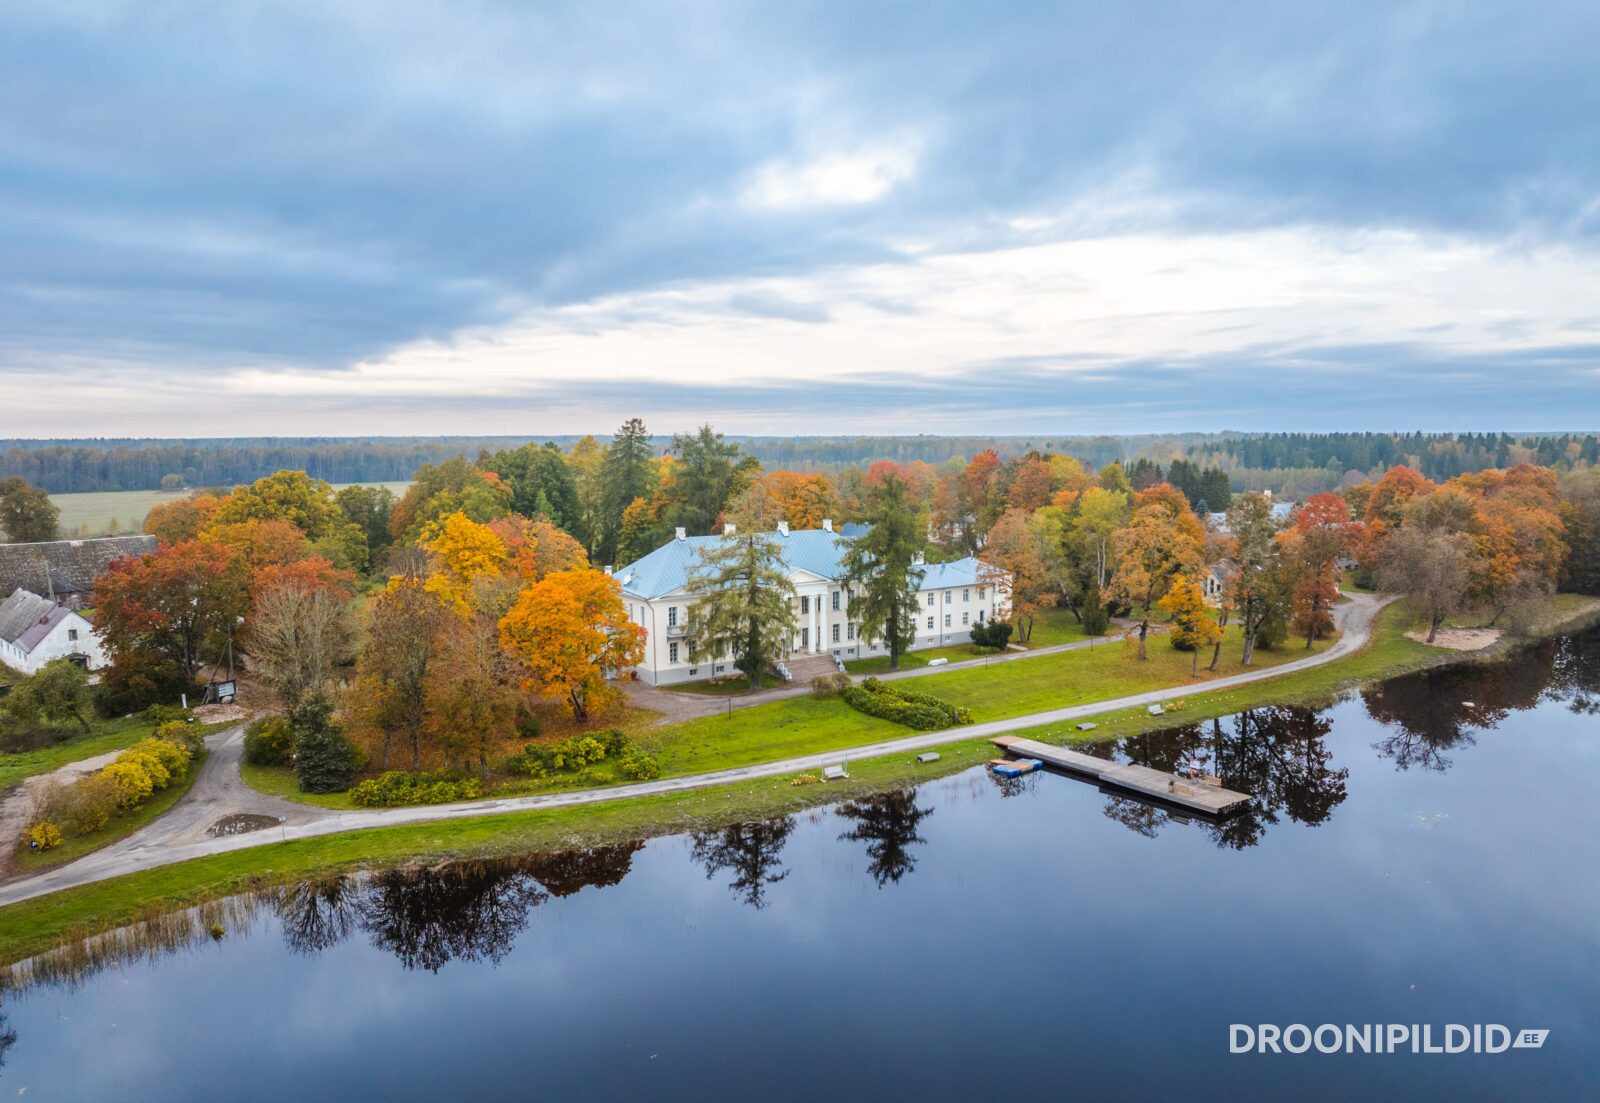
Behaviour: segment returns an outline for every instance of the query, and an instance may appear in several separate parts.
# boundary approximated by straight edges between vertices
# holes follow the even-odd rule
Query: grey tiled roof
[[[115,560],[126,556],[150,554],[156,550],[156,537],[143,535],[0,545],[0,594],[22,589],[41,595],[62,597],[88,595],[92,590],[95,582]]]
[[[45,598],[22,589],[17,589],[0,604],[0,639],[20,646],[26,651],[31,651],[32,645],[23,639],[33,629],[39,627],[42,621],[49,622],[50,618],[60,607]],[[49,626],[48,622],[45,626],[46,633]],[[41,639],[43,634],[35,633]]]

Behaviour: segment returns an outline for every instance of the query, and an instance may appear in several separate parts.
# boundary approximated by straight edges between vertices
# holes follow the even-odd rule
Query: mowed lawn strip
[[[1093,648],[935,674],[897,683],[900,688],[931,695],[971,710],[976,723],[1177,686],[1203,687],[1206,681],[1241,672],[1242,641],[1237,626],[1229,630],[1217,672],[1206,672],[1210,652],[1203,655],[1198,679],[1190,674],[1194,653],[1176,651],[1164,636],[1150,639],[1148,661],[1138,661],[1134,644],[1115,639]],[[866,744],[910,734],[906,727],[859,713],[837,698],[800,697],[636,732],[635,739],[660,759],[663,775],[674,776],[738,766]],[[1252,670],[1279,665],[1307,655],[1302,641],[1270,650],[1257,650]],[[1311,653],[1325,649],[1331,641],[1319,641]]]

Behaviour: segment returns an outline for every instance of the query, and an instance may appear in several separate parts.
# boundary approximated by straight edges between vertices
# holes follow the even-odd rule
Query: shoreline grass
[[[940,746],[940,762],[922,766],[909,754],[852,760],[849,782],[796,786],[783,777],[591,805],[488,815],[462,820],[366,829],[213,855],[58,892],[0,909],[0,962],[15,962],[66,940],[81,938],[170,910],[269,885],[339,871],[583,847],[726,826],[921,783],[963,771],[995,755],[990,741],[976,737]],[[1399,602],[1380,612],[1369,645],[1339,661],[1244,686],[1208,693],[1201,688],[1179,709],[1154,718],[1141,708],[1112,711],[1091,718],[1100,726],[1091,734],[1054,724],[1011,733],[1061,744],[1112,740],[1270,704],[1326,705],[1364,684],[1426,668],[1469,662],[1493,662],[1539,636],[1575,630],[1600,620],[1600,600],[1566,595],[1529,634],[1475,653],[1450,652],[1404,638],[1412,617]]]

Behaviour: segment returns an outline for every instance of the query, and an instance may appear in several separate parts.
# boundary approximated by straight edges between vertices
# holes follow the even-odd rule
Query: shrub
[[[142,767],[135,763],[118,760],[103,768],[98,775],[110,780],[112,801],[116,808],[126,812],[136,808],[148,798],[154,790],[152,780]]]
[[[1082,622],[1086,634],[1093,636],[1105,635],[1108,630],[1111,622],[1110,613],[1101,599],[1100,592],[1092,587],[1085,595]]]
[[[22,721],[13,714],[0,712],[0,752],[16,753],[43,749],[64,742],[72,737],[73,729],[57,727]]]
[[[119,656],[109,668],[101,672],[101,680],[94,690],[94,706],[103,717],[112,718],[139,712],[158,702],[177,701],[183,692],[193,692],[196,688],[172,661],[152,658],[148,653],[129,651],[125,657]],[[179,711],[176,706],[161,706]]]
[[[74,831],[81,835],[89,835],[104,828],[116,806],[116,786],[114,780],[106,776],[103,771],[80,780],[68,789],[63,805],[63,815]]]
[[[180,721],[169,721],[158,726],[153,733],[154,738],[170,743],[186,751],[191,758],[198,755],[204,747],[204,735],[196,726]]]
[[[659,777],[661,772],[659,761],[653,756],[637,748],[633,748],[625,752],[619,760],[619,766],[624,776],[634,780],[652,780]]]
[[[432,773],[412,773],[404,771],[387,771],[377,778],[365,780],[349,791],[352,802],[361,807],[390,807],[424,804],[436,804],[475,799],[483,795],[482,785],[478,778],[460,776],[448,771]]]
[[[163,790],[168,787],[172,779],[172,774],[158,758],[151,754],[130,749],[119,754],[114,764],[127,764],[135,766],[143,772],[150,782],[152,792]]]
[[[196,715],[190,710],[177,705],[156,704],[150,706],[144,710],[143,717],[145,721],[158,728],[171,723],[180,723],[187,724],[193,722]]]
[[[532,740],[538,738],[542,732],[542,722],[539,716],[532,714],[525,714],[518,721],[517,726],[519,734],[525,739]]]
[[[847,704],[859,711],[919,730],[936,730],[973,722],[970,711],[964,708],[953,706],[933,696],[904,690],[869,677],[859,686],[853,686],[845,690],[842,695]]]
[[[988,655],[1000,652],[1002,648],[987,645],[975,644],[970,647],[971,653],[975,655]]]
[[[546,745],[527,744],[522,753],[507,760],[507,768],[512,772],[540,778],[551,773],[576,772],[590,765],[621,754],[629,745],[626,735],[617,728],[602,732],[575,736]]]
[[[59,826],[52,821],[44,820],[29,825],[24,836],[27,842],[33,847],[39,850],[47,850],[59,844],[62,839],[62,833]]]
[[[1008,645],[1014,628],[1009,622],[992,621],[972,626],[970,635],[974,644],[992,648],[996,650],[1002,650]]]
[[[174,777],[186,772],[193,757],[193,752],[187,747],[163,737],[149,737],[130,746],[127,753],[137,753],[149,755],[154,758]]]
[[[295,735],[294,767],[300,791],[318,793],[339,792],[349,789],[360,769],[361,755],[345,736],[337,722],[332,719],[332,707],[321,694],[306,698],[291,714],[290,723]]]
[[[254,720],[247,726],[244,741],[244,756],[247,762],[261,766],[281,766],[288,765],[293,755],[295,736],[288,719],[282,716],[271,716]]]
[[[818,698],[828,698],[838,696],[843,690],[853,684],[849,675],[842,672],[836,672],[832,674],[815,676],[810,683],[811,692]]]

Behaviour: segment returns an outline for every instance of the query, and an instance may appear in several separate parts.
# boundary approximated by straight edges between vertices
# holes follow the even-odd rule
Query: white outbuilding
[[[33,674],[54,658],[69,658],[89,670],[97,670],[107,664],[104,649],[91,623],[63,600],[53,601],[26,590],[17,589],[0,604],[0,659],[7,665],[26,674]]]

